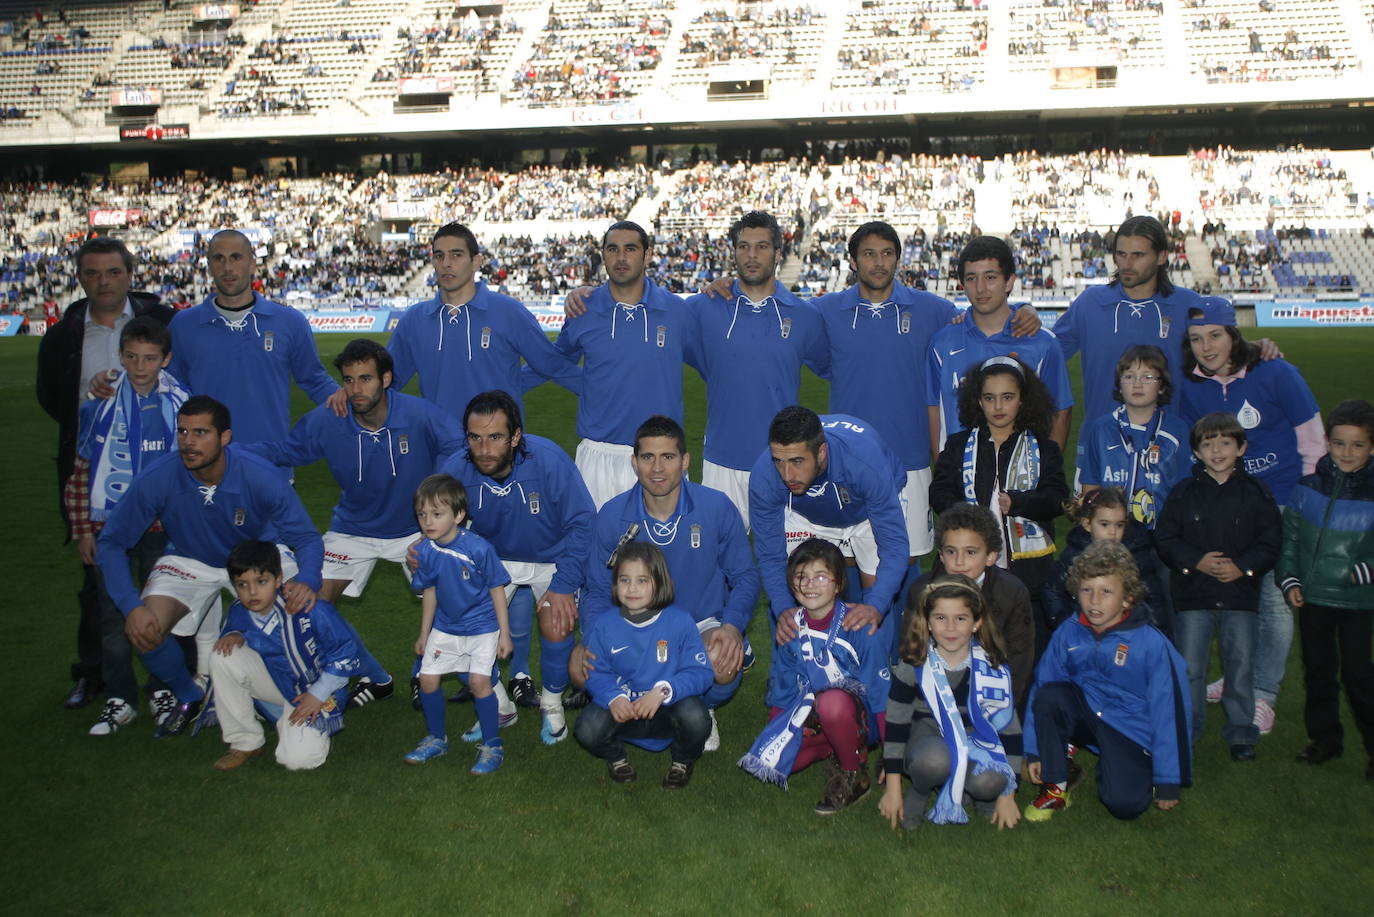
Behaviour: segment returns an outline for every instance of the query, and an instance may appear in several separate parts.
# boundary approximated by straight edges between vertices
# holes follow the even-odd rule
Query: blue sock
[[[182,649],[175,639],[169,636],[160,645],[150,652],[140,654],[148,671],[171,689],[180,703],[188,703],[202,698],[204,693],[194,680],[187,666]]]
[[[474,697],[474,703],[483,736],[483,744],[492,745],[500,745],[499,718],[498,702],[494,694],[490,694],[485,697]]]
[[[534,597],[532,589],[526,586],[520,586],[516,591],[509,604],[509,623],[513,648],[510,664],[510,673],[512,677],[521,673],[528,675],[530,671],[530,659],[532,647],[532,633],[534,617]]]
[[[377,684],[385,684],[391,680],[391,676],[372,655],[360,641],[358,640],[360,669],[359,673],[362,678]]]
[[[569,662],[575,639],[570,635],[561,641],[553,641],[541,637],[541,648],[540,671],[542,687],[547,690],[561,693],[569,684]]]
[[[419,696],[428,731],[430,735],[441,738],[446,738],[445,712],[445,703],[442,691],[437,690],[431,692],[421,691]]]
[[[422,662],[422,657],[417,654],[414,659],[411,675],[412,678],[418,677]]]

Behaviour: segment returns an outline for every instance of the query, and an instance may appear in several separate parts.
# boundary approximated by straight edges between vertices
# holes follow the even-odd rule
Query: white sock
[[[566,727],[566,719],[562,701],[562,692],[553,692],[546,688],[541,688],[540,703],[541,711],[546,719],[550,729],[555,733]]]
[[[503,682],[495,680],[492,685],[494,693],[498,701],[498,707],[500,715],[507,715],[516,712],[516,707],[511,699]]]

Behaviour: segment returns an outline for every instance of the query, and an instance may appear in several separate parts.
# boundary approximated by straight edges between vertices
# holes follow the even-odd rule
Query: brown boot
[[[259,756],[263,753],[263,747],[247,751],[237,750],[232,748],[213,764],[214,769],[225,771],[239,768],[252,758]]]
[[[844,810],[866,796],[872,786],[865,757],[857,770],[847,771],[836,769],[834,775],[827,781],[825,794],[814,810],[817,815],[831,815]]]

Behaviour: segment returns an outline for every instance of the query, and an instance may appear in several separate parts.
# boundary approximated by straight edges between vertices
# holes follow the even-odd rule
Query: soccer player
[[[587,296],[585,313],[568,319],[553,346],[571,360],[583,360],[576,430],[581,439],[576,451],[576,463],[598,508],[636,483],[631,458],[637,425],[646,417],[660,413],[680,422],[683,415],[682,363],[695,329],[690,313],[677,298],[645,278],[645,269],[652,256],[652,243],[646,231],[636,223],[620,220],[604,233],[601,252],[609,280]]]
[[[948,435],[963,430],[958,418],[958,390],[967,372],[993,357],[1014,354],[1033,369],[1049,389],[1056,410],[1050,436],[1063,448],[1069,429],[1070,410],[1074,402],[1062,351],[1053,334],[1044,328],[1028,336],[1014,337],[1011,328],[1013,312],[1008,300],[1016,281],[1014,255],[1006,242],[996,236],[984,235],[972,239],[961,251],[956,269],[970,305],[964,322],[944,326],[932,336],[927,364],[927,387],[932,455],[937,457]]]
[[[387,348],[364,338],[349,342],[334,361],[350,406],[349,416],[337,417],[328,404],[319,406],[301,418],[285,441],[253,444],[250,449],[278,466],[299,467],[323,458],[341,489],[324,541],[323,583],[318,596],[334,604],[340,595],[360,598],[378,559],[398,563],[409,578],[405,562],[408,547],[420,537],[410,502],[417,487],[446,456],[462,451],[463,437],[457,421],[429,401],[392,390],[393,364]],[[362,678],[350,691],[349,704],[356,707],[391,695],[394,688],[388,676],[364,652]]]
[[[464,414],[467,448],[449,458],[440,470],[461,482],[468,494],[468,510],[472,530],[491,543],[512,581],[505,587],[508,603],[519,587],[536,596],[541,639],[540,672],[541,739],[550,746],[568,737],[561,695],[568,685],[568,665],[578,611],[574,596],[582,582],[595,510],[589,493],[571,458],[553,441],[525,432],[518,402],[505,391],[481,392],[468,403]],[[511,629],[515,650],[511,663],[510,696],[518,701],[534,694],[529,669],[532,608],[511,606]],[[493,683],[499,685],[499,673],[493,672]]]
[[[437,230],[431,240],[431,259],[438,288],[435,298],[414,305],[401,316],[387,344],[395,363],[395,385],[398,390],[417,374],[422,396],[445,410],[456,419],[475,395],[486,390],[504,390],[518,398],[522,384],[521,359],[541,378],[566,378],[577,373],[577,366],[555,350],[540,325],[520,301],[492,291],[477,279],[484,260],[473,232],[463,224],[451,222]]]
[[[59,505],[71,539],[71,521],[61,498],[73,470],[77,447],[80,406],[93,378],[108,378],[108,373],[120,369],[119,342],[122,329],[133,317],[149,315],[167,325],[175,312],[149,293],[131,292],[134,257],[120,240],[103,237],[89,240],[78,248],[74,257],[78,282],[86,296],[69,305],[61,320],[50,328],[39,343],[36,393],[43,410],[58,423],[57,466]],[[78,595],[79,617],[77,635],[78,661],[70,667],[73,685],[63,703],[70,708],[85,706],[101,691],[101,587],[96,578],[93,560],[83,549],[83,583]]]
[[[764,431],[774,415],[785,406],[798,402],[801,366],[806,365],[819,376],[828,376],[829,352],[824,328],[817,310],[787,291],[775,276],[782,254],[782,231],[775,217],[762,211],[750,211],[734,222],[728,231],[737,274],[724,301],[704,292],[688,299],[697,327],[685,358],[705,378],[708,400],[702,483],[726,494],[739,510],[748,528],[748,485],[750,470],[765,445]]]
[[[638,483],[600,508],[593,525],[593,542],[587,561],[582,611],[584,634],[599,615],[615,612],[609,569],[618,545],[630,541],[650,542],[662,549],[676,593],[676,604],[692,612],[705,644],[714,673],[714,683],[705,695],[706,706],[712,711],[733,696],[740,684],[748,650],[745,634],[757,600],[760,583],[740,514],[722,492],[687,480],[690,459],[682,428],[675,419],[658,414],[644,421],[635,433],[633,463]],[[579,688],[585,679],[587,654],[580,647],[573,652],[572,676]],[[710,751],[720,746],[713,713],[712,735],[707,744]]]
[[[848,631],[867,626],[872,634],[885,620],[907,572],[909,548],[902,493],[907,477],[898,456],[868,423],[848,415],[821,415],[795,404],[780,411],[769,426],[768,448],[757,460],[749,483],[755,549],[780,644],[796,637],[794,613],[798,608],[786,575],[787,555],[806,538],[817,537],[835,544],[858,564],[861,576],[862,603],[852,603],[844,625]]]
[[[177,453],[154,461],[131,485],[98,538],[96,557],[112,600],[126,617],[126,633],[150,672],[173,690],[179,703],[158,726],[158,735],[178,735],[197,717],[204,699],[203,689],[189,673],[179,645],[169,636],[208,632],[212,643],[220,622],[206,617],[230,582],[224,566],[232,547],[249,538],[286,543],[281,559],[288,580],[282,588],[288,612],[310,608],[321,584],[322,542],[299,498],[275,467],[229,443],[232,437],[229,409],[206,395],[189,397],[177,414]],[[175,553],[161,556],[141,595],[131,577],[126,553],[142,536],[154,519],[160,519]]]

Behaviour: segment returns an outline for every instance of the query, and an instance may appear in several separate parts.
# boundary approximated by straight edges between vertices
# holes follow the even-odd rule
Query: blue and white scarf
[[[1007,778],[1002,795],[1013,794],[1017,787],[1017,778],[1007,761],[999,733],[1012,722],[1014,715],[1011,674],[1005,666],[993,667],[989,662],[985,651],[975,638],[970,645],[969,719],[973,727],[973,737],[968,736],[949,682],[945,663],[932,639],[925,663],[920,667],[919,680],[922,694],[935,716],[951,759],[950,777],[940,791],[927,818],[936,824],[966,824],[969,818],[963,807],[964,786],[971,761],[973,776],[991,769]]]
[[[823,640],[816,639],[803,609],[796,609],[801,669],[797,676],[801,693],[789,708],[768,722],[748,752],[736,764],[762,781],[776,784],[786,790],[793,765],[802,745],[803,728],[813,709],[816,693],[837,688],[847,691],[862,701],[866,694],[863,684],[843,670],[831,650],[831,646],[841,627],[849,609],[843,602],[836,602],[830,626]]]
[[[80,451],[91,463],[90,492],[90,516],[93,521],[105,521],[141,469],[143,459],[141,417],[138,394],[128,379],[126,372],[121,372],[114,384],[114,396],[100,403]],[[177,412],[189,394],[172,375],[164,370],[159,373],[152,395],[158,397],[165,430],[170,439],[175,431]]]
[[[1045,556],[1054,552],[1053,541],[1039,524],[1025,517],[1009,516],[1004,520],[998,500],[999,491],[1011,492],[1033,490],[1039,485],[1041,457],[1037,436],[1028,429],[1017,434],[1009,461],[1005,480],[998,480],[1000,463],[995,444],[993,457],[994,481],[988,508],[1007,536],[997,564],[1006,569],[1010,561]],[[978,504],[975,487],[979,438],[985,431],[980,425],[971,430],[965,446],[961,473],[966,502]]]

